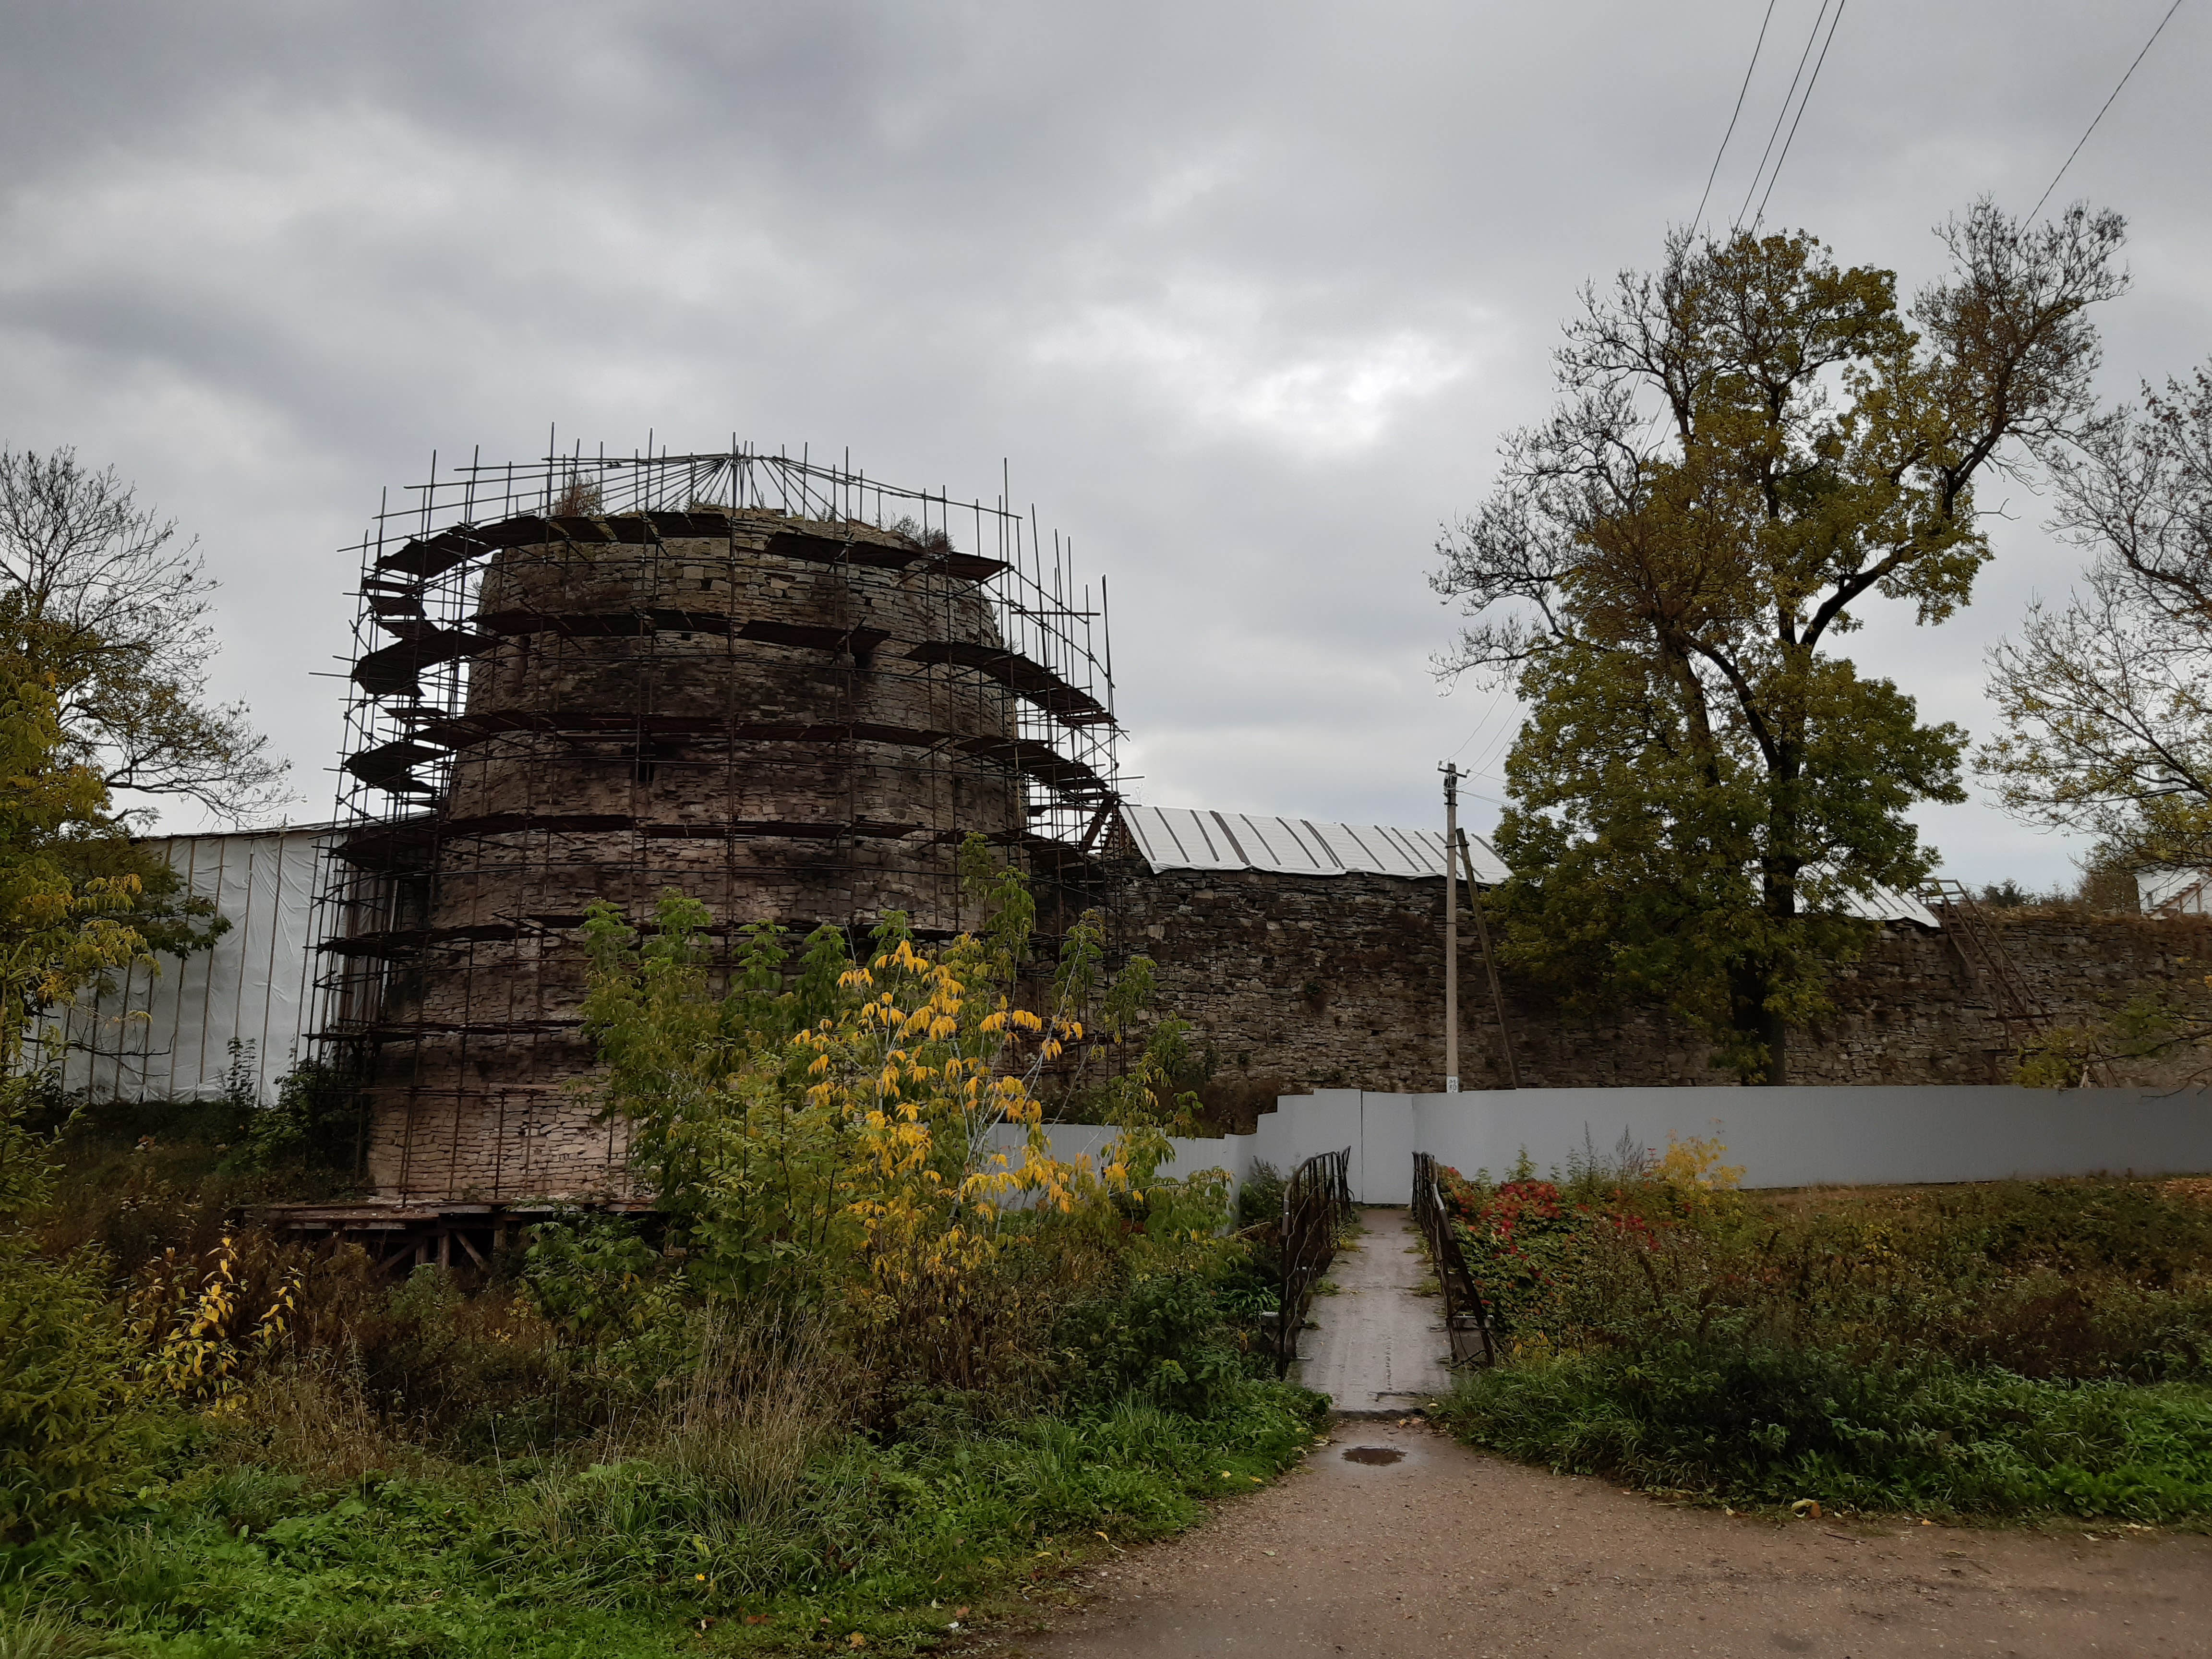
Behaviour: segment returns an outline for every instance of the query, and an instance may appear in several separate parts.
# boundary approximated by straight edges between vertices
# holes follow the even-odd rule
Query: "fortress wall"
[[[1437,878],[1170,871],[1129,873],[1120,888],[1123,934],[1159,963],[1160,1012],[1190,1020],[1213,1068],[1205,1095],[1222,1121],[1247,1125],[1279,1094],[1334,1088],[1413,1092],[1437,1087],[1443,1070],[1443,883]],[[1833,980],[1834,1018],[1796,1037],[1790,1080],[1804,1084],[1993,1084],[2010,1081],[2015,1050],[1989,988],[1978,981],[1946,934],[1893,923]],[[2142,992],[2201,1000],[2212,962],[2212,920],[1993,910],[1986,913],[2025,982],[2063,1022],[2094,1019]],[[1522,1085],[1559,1088],[1730,1084],[1734,1075],[1711,1067],[1707,1045],[1660,1008],[1631,1005],[1595,1018],[1577,1016],[1508,974],[1505,1000]],[[1462,915],[1461,1077],[1469,1091],[1504,1086],[1496,1020],[1473,930]],[[2118,1081],[2162,1082],[2153,1066]]]

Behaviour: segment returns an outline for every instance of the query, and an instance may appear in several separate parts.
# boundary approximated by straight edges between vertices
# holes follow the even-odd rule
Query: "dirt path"
[[[1051,1632],[1009,1644],[1036,1659],[1250,1655],[1273,1659],[1343,1655],[1713,1656],[1816,1655],[1863,1659],[1943,1653],[2000,1656],[2212,1656],[2212,1538],[2160,1534],[1999,1532],[1911,1525],[1766,1521],[1669,1507],[1593,1480],[1559,1477],[1474,1453],[1431,1431],[1384,1423],[1346,1423],[1279,1486],[1228,1505],[1196,1533],[1084,1575],[1097,1600]],[[1346,1453],[1364,1447],[1402,1454],[1394,1462],[1350,1462]]]

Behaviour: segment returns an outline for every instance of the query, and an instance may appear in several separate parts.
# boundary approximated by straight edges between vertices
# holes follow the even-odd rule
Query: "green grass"
[[[1929,1360],[1912,1367],[1865,1364],[1812,1350],[1701,1351],[1684,1346],[1665,1352],[1584,1353],[1523,1360],[1461,1381],[1437,1415],[1468,1441],[1566,1473],[1596,1474],[1753,1508],[1814,1498],[1830,1509],[2003,1519],[2057,1515],[2172,1524],[2212,1516],[2212,1386],[2054,1382]]]
[[[233,1234],[229,1212],[246,1194],[205,1136],[143,1147],[118,1133],[76,1146],[61,1197],[22,1237],[1,1231],[0,1296],[53,1279],[58,1253],[88,1244],[76,1297],[46,1321],[90,1378],[84,1415],[115,1439],[77,1490],[35,1468],[38,1512],[0,1507],[0,1659],[628,1659],[695,1652],[919,1650],[1068,1593],[1053,1583],[1073,1565],[1191,1525],[1210,1498],[1252,1492],[1300,1457],[1324,1402],[1267,1376],[1249,1306],[1267,1282],[1245,1244],[1176,1224],[1157,1239],[1118,1204],[1013,1236],[997,1266],[912,1327],[975,1331],[975,1343],[893,1340],[838,1299],[714,1297],[694,1284],[695,1263],[623,1223],[550,1223],[475,1283],[434,1267],[387,1285],[356,1251],[307,1261],[252,1228]],[[122,1340],[126,1293],[168,1334],[204,1285],[232,1284],[234,1310],[208,1368],[149,1385],[145,1339]],[[33,1439],[54,1422],[54,1369],[0,1346],[0,1415]],[[288,1298],[297,1312],[273,1343],[253,1333]]]
[[[878,1650],[913,1651],[941,1639],[962,1605],[973,1622],[1074,1560],[1190,1525],[1207,1498],[1249,1490],[1295,1462],[1314,1430],[1316,1398],[1279,1385],[1253,1383],[1202,1420],[1131,1401],[1079,1421],[1047,1418],[885,1447],[855,1438],[815,1460],[795,1500],[750,1513],[721,1486],[646,1461],[579,1468],[442,1466],[426,1476],[368,1480],[335,1492],[254,1465],[184,1475],[112,1521],[0,1555],[0,1656],[10,1653],[9,1625],[65,1612],[76,1641],[165,1659],[229,1659],[229,1656],[523,1659],[850,1646],[855,1632]]]

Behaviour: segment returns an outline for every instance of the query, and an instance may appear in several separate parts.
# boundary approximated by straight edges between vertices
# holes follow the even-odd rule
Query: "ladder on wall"
[[[1972,978],[1986,988],[1994,1009],[2005,1028],[2007,1041],[2016,1048],[2027,1041],[2048,1034],[2059,1024],[2056,1015],[2028,987],[1981,905],[1964,884],[1952,879],[1931,878],[1919,890],[1920,901],[1940,915],[1944,930]],[[2110,1087],[2110,1078],[2101,1062],[2093,1060],[2085,1064],[2084,1082]]]

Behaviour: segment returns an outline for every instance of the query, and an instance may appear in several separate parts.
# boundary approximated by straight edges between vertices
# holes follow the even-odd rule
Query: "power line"
[[[1447,757],[1449,761],[1454,761],[1480,736],[1508,693],[1505,689],[1502,688],[1492,696],[1483,714],[1460,745]]]
[[[1741,225],[1745,214],[1749,211],[1752,196],[1758,189],[1784,123],[1789,117],[1790,106],[1812,54],[1814,44],[1820,37],[1820,27],[1828,15],[1830,0],[1824,0],[1811,30],[1766,144],[1743,203],[1731,224],[1732,230]]]
[[[1760,30],[1726,131],[1716,154],[1705,190],[1692,220],[1692,229],[1693,234],[1700,224],[1722,160],[1741,114],[1750,82],[1763,48],[1763,43],[1772,17],[1777,0],[1769,0]]]
[[[1835,14],[1830,23],[1827,37],[1823,43],[1820,58],[1814,64],[1813,73],[1807,83],[1805,93],[1799,103],[1797,113],[1772,173],[1769,177],[1765,192],[1761,197],[1759,210],[1753,219],[1754,228],[1764,216],[1765,208],[1794,142],[1795,134],[1807,106],[1848,0],[1838,0]]]
[[[2027,217],[2031,222],[2034,220],[2074,160],[2079,154],[2135,71],[2179,9],[2182,0],[2172,0],[2172,3],[2100,110]]]

